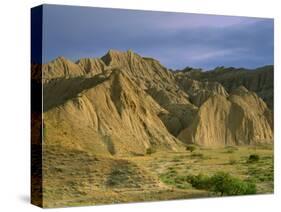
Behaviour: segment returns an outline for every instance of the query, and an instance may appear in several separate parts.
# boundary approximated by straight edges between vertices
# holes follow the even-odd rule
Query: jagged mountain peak
[[[140,60],[142,57],[136,53],[131,50],[123,51],[116,50],[112,49],[110,49],[105,55],[101,57],[101,58],[107,66],[112,65],[116,65],[121,63],[123,64],[131,60],[135,59]]]
[[[106,69],[106,66],[104,62],[99,58],[82,58],[77,61],[76,60],[76,64],[80,66],[84,71],[87,75],[93,76],[97,74],[103,73]]]
[[[58,63],[65,64],[74,64],[74,62],[63,56],[58,56],[58,57],[54,59],[49,63],[53,63],[60,64]]]
[[[76,64],[72,61],[62,56],[60,56],[50,62],[46,64],[42,65],[42,69],[44,82],[52,79],[59,78],[69,78],[81,76],[84,74],[83,70]]]
[[[127,54],[127,55],[132,54],[139,55],[132,50],[133,49],[128,49],[127,51],[123,51],[114,49],[109,49],[107,53],[104,55],[123,55]]]

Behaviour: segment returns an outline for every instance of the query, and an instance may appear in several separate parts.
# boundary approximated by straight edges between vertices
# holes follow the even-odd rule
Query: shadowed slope
[[[115,69],[108,72],[108,77],[103,78],[103,82],[94,80],[97,76],[92,79],[89,84],[85,83],[77,85],[75,81],[71,80],[74,84],[68,84],[67,90],[71,95],[62,103],[44,113],[44,119],[47,130],[46,137],[47,144],[59,144],[68,146],[93,152],[97,154],[130,154],[132,153],[145,154],[148,148],[177,150],[180,145],[175,137],[170,135],[157,114],[164,110],[148,95],[134,84],[126,75],[122,70]],[[49,87],[48,91],[51,95],[58,90],[55,86]],[[74,91],[69,90],[74,89]]]
[[[92,78],[79,77],[67,79],[62,78],[54,79],[52,80],[48,83],[43,84],[43,98],[44,104],[43,108],[44,112],[49,110],[55,107],[57,107],[63,104],[69,100],[78,97],[79,93],[80,93],[85,90],[92,88],[101,83],[107,80],[108,80],[108,76],[103,74],[99,74]]]

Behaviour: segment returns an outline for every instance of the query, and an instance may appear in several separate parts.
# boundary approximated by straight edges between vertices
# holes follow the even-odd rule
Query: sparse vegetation
[[[198,148],[194,145],[187,145],[186,148],[186,150],[192,152],[196,150]]]
[[[178,156],[174,157],[171,161],[172,162],[180,162],[182,159],[179,157]]]
[[[107,183],[106,181],[107,186],[112,187],[118,188],[121,187],[136,187],[140,186],[138,185],[141,179],[141,175],[139,175],[135,167],[131,164],[125,161],[122,161],[121,163],[113,167],[108,177],[107,178]]]
[[[156,149],[152,147],[150,147],[146,149],[146,154],[149,155],[150,155],[156,152]]]
[[[203,153],[197,152],[195,152],[191,154],[191,157],[194,158],[198,158],[203,159],[204,157]]]
[[[218,195],[239,195],[257,193],[272,193],[273,189],[273,161],[272,150],[268,147],[264,148],[259,148],[254,151],[248,147],[239,147],[230,154],[225,154],[225,148],[216,149],[208,148],[201,148],[195,151],[190,154],[185,151],[176,153],[172,152],[164,152],[158,151],[152,155],[143,155],[142,157],[133,154],[129,157],[119,160],[114,160],[88,154],[82,151],[74,150],[62,151],[59,146],[56,146],[45,149],[44,160],[46,161],[44,168],[45,177],[44,182],[48,189],[44,190],[44,197],[48,202],[48,206],[53,206],[59,199],[62,204],[71,199],[76,203],[80,200],[80,205],[88,203],[92,204],[96,202],[104,203],[117,202],[127,202],[139,200],[139,198],[146,200],[172,199]],[[259,160],[253,163],[247,162],[251,153],[259,154]],[[159,187],[159,180],[167,186],[165,187]],[[116,194],[107,191],[112,189]],[[78,182],[76,176],[81,176]],[[64,183],[64,187],[60,187],[61,183]],[[122,195],[117,194],[122,191]],[[219,173],[223,170],[223,174]],[[72,205],[71,201],[68,205]]]
[[[171,170],[166,173],[161,175],[160,176],[161,181],[169,185],[175,186],[176,188],[183,189],[189,189],[191,188],[191,184],[186,180],[186,177],[182,176],[178,176],[178,175],[177,171],[173,170]]]
[[[237,162],[237,161],[234,157],[230,157],[229,160],[229,164],[232,165],[236,164]]]
[[[247,163],[247,167],[248,171],[247,172],[255,182],[273,182],[274,178],[273,159],[272,157],[261,157],[263,158],[258,157],[260,158],[258,161]]]
[[[238,148],[234,146],[226,146],[225,149],[225,153],[233,153],[238,150]]]

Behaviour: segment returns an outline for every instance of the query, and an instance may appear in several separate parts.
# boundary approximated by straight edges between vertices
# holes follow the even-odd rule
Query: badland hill
[[[220,67],[210,71],[205,71],[189,68],[175,71],[167,69],[157,60],[140,56],[130,50],[126,52],[111,50],[101,58],[82,58],[76,62],[60,57],[42,66],[43,80],[44,143],[50,145],[56,145],[88,151],[95,154],[110,155],[133,155],[144,154],[148,151],[157,150],[177,151],[187,144],[197,144],[203,146],[251,145],[273,143],[273,66],[267,66],[252,70]]]

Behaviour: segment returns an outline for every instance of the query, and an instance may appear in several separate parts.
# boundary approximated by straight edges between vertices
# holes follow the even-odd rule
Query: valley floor
[[[105,157],[95,156],[88,153],[76,150],[69,150],[63,149],[57,146],[44,146],[43,174],[43,203],[44,207],[57,207],[81,205],[91,205],[129,202],[197,198],[202,197],[219,196],[218,194],[202,189],[196,189],[186,180],[186,176],[194,176],[200,174],[208,176],[213,175],[219,171],[223,171],[233,176],[242,180],[250,180],[256,184],[257,194],[266,193],[273,193],[273,146],[256,146],[230,147],[214,149],[201,148],[197,147],[193,152],[189,151],[177,152],[157,152],[149,155],[125,157]],[[258,160],[249,161],[250,155],[258,155]]]

